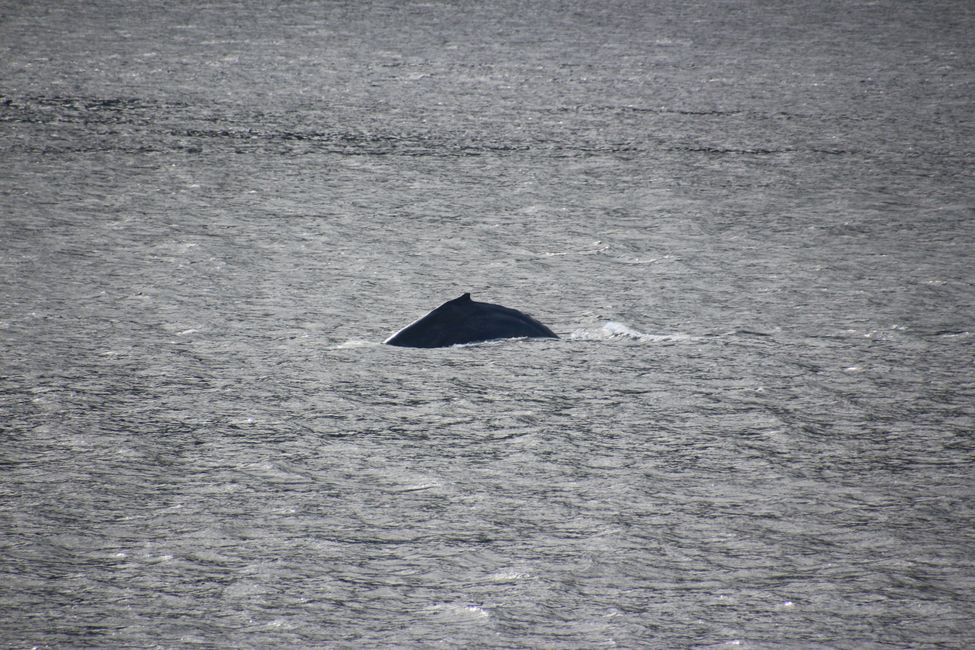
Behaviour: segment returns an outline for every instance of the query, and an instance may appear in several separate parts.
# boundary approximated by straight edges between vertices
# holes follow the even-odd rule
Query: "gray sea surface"
[[[975,645],[975,6],[971,1],[718,2],[690,0],[582,2],[0,2],[0,646],[7,648],[966,648]],[[383,347],[385,337],[443,302],[465,293],[526,311],[559,333],[559,340],[509,340],[432,350]]]

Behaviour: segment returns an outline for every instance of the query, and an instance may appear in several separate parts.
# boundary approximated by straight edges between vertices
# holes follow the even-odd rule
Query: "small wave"
[[[574,330],[566,338],[571,340],[594,341],[619,340],[630,340],[647,343],[683,341],[692,340],[692,336],[684,334],[651,334],[640,331],[623,323],[612,321],[607,321],[594,328],[582,328]]]
[[[544,254],[545,257],[576,255],[593,255],[605,252],[611,247],[607,244],[605,244],[601,241],[594,241],[593,247],[579,250],[557,251],[551,251]]]
[[[394,490],[394,492],[399,494],[422,491],[442,487],[442,483],[438,481],[410,485]]]
[[[476,619],[486,619],[490,617],[489,613],[479,605],[471,604],[442,603],[426,608],[446,619],[457,619],[459,618],[468,619],[472,617]]]
[[[972,336],[972,332],[965,330],[940,330],[935,332],[935,336],[949,338],[968,337]]]

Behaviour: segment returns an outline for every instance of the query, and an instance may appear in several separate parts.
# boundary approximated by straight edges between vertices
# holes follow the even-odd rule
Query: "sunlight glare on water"
[[[975,464],[975,297],[971,104],[973,8],[966,2],[826,4],[678,3],[256,3],[138,6],[100,0],[80,6],[27,3],[0,11],[0,196],[0,645],[7,647],[540,647],[966,648],[972,645]],[[381,341],[437,306],[464,293],[530,313],[562,338],[501,340],[439,349],[394,348]]]

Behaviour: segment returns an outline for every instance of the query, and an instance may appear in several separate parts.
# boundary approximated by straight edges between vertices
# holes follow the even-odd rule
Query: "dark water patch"
[[[153,117],[162,117],[190,107],[185,102],[164,102],[135,97],[120,97],[102,98],[98,97],[38,96],[8,97],[0,98],[0,122],[52,123],[69,122],[79,122],[87,124],[132,123],[146,124],[151,122]]]

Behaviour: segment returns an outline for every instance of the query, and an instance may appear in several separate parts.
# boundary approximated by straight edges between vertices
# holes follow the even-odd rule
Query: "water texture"
[[[99,0],[81,4],[0,2],[0,646],[8,648],[198,647],[749,648],[966,648],[975,644],[975,123],[974,6],[967,2],[443,2],[119,3]],[[442,302],[465,293],[529,312],[562,337],[425,350],[382,347],[381,340]]]

